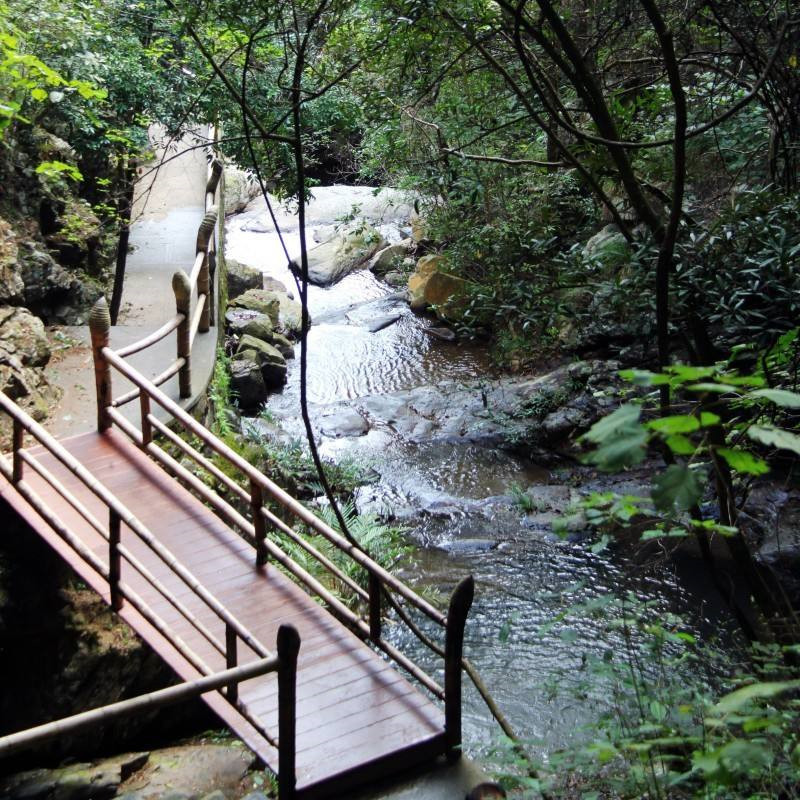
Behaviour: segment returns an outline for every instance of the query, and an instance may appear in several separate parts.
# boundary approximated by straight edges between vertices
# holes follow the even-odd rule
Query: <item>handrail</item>
[[[38,423],[0,391],[0,407],[11,417],[15,424],[29,433],[89,489],[97,497],[167,565],[171,568],[186,585],[205,602],[219,618],[233,629],[242,640],[256,652],[265,657],[270,654],[257,639],[229,613],[225,607],[170,553],[118,498],[99,481],[67,450]],[[17,473],[17,461],[22,462],[21,449],[14,448],[14,472]]]
[[[101,350],[104,359],[178,421],[190,433],[198,438],[212,450],[238,469],[247,478],[266,490],[273,499],[352,558],[362,567],[375,576],[438,624],[445,628],[447,622],[444,615],[367,555],[348,541],[245,460],[227,445],[216,437],[169,397],[110,348],[106,347]]]
[[[182,315],[176,315],[155,331],[147,336],[131,344],[117,350],[119,356],[125,358],[147,348],[161,340],[174,331],[183,320]]]
[[[217,690],[226,689],[226,695],[235,695],[240,683],[274,672],[278,674],[278,740],[269,742],[278,748],[278,800],[292,800],[296,795],[296,705],[297,658],[300,646],[300,636],[292,625],[280,625],[276,640],[277,655],[260,658],[247,664],[235,666],[152,692],[97,708],[8,735],[0,737],[0,758],[56,737],[73,734],[103,722],[117,719],[139,711],[164,707]]]

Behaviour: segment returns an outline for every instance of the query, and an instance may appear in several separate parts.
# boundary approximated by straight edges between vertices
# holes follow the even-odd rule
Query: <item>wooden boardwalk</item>
[[[301,637],[297,676],[297,789],[299,796],[317,796],[377,777],[431,758],[444,751],[443,713],[391,666],[271,564],[254,569],[253,548],[117,432],[80,434],[62,444],[136,515],[204,586],[269,649],[281,624],[292,623]],[[225,669],[225,660],[159,592],[123,561],[121,578],[167,623],[171,632],[216,671]],[[225,639],[224,625],[165,563],[123,525],[120,541],[219,638]],[[25,481],[69,529],[101,558],[106,558],[109,544],[44,479],[30,471]],[[3,496],[47,539],[82,577],[108,597],[108,587],[32,510],[8,483],[2,489]],[[277,681],[274,673],[241,684],[238,697],[277,738]],[[120,613],[186,681],[200,676],[198,670],[130,605],[125,604]],[[217,694],[205,695],[208,703],[270,767],[277,768],[277,752],[271,743]],[[101,520],[107,512],[103,504],[48,451],[38,446],[28,452]],[[245,646],[238,651],[241,665],[259,656]]]
[[[199,696],[277,775],[280,800],[346,795],[351,787],[395,774],[440,755],[458,759],[461,745],[461,682],[463,633],[475,586],[470,576],[460,581],[445,615],[380,565],[356,542],[329,526],[212,434],[159,387],[176,375],[181,400],[192,398],[192,346],[197,336],[213,332],[215,311],[216,228],[224,215],[215,203],[222,166],[215,158],[209,166],[203,222],[199,225],[195,259],[189,274],[177,269],[172,279],[176,314],[155,331],[114,351],[110,345],[110,317],[104,298],[95,305],[89,318],[97,402],[97,430],[59,441],[0,391],[0,409],[13,423],[11,453],[0,457],[0,494],[35,531],[151,645],[183,681],[174,686],[0,738],[0,758],[51,737],[149,708]],[[443,686],[381,635],[384,612],[391,603],[395,617],[443,661]],[[159,344],[175,333],[177,357],[152,380],[138,371],[128,359]],[[335,586],[354,601],[351,608],[330,587]],[[431,637],[430,627],[444,634],[442,643]],[[364,586],[353,578],[355,571],[367,577]],[[426,618],[425,634],[413,616]],[[338,552],[338,562],[325,554],[331,548]],[[111,383],[124,390],[114,398]],[[303,565],[316,561],[316,571]]]

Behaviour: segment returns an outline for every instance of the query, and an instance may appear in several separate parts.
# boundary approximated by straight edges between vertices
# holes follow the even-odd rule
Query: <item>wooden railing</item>
[[[114,424],[166,471],[215,510],[218,515],[254,546],[254,568],[260,568],[272,559],[321,600],[341,622],[392,659],[436,697],[444,701],[446,734],[450,753],[456,758],[461,744],[461,666],[464,626],[473,599],[474,583],[471,575],[461,581],[452,595],[447,616],[309,510],[224,443],[109,346],[110,318],[102,298],[90,316],[95,363],[98,367],[98,416],[101,431]],[[382,636],[382,596],[389,591],[444,631],[444,662],[444,687]],[[364,620],[268,536],[268,531],[284,536],[305,551],[328,572],[360,598],[368,608],[368,617]],[[334,546],[369,574],[368,589],[363,588],[305,537],[264,503],[268,498],[288,516]],[[111,369],[135,385],[140,401],[140,423],[138,427],[123,415],[111,400]],[[241,503],[237,509],[155,441],[156,432]],[[152,412],[157,405],[185,432],[201,442],[204,452],[190,444]],[[230,468],[224,470],[213,458]],[[239,481],[230,476],[238,473]]]
[[[183,697],[224,687],[223,696],[268,742],[279,749],[279,783],[283,788],[281,798],[291,798],[295,781],[295,738],[294,734],[296,661],[300,643],[299,634],[289,625],[278,636],[279,653],[276,657],[244,626],[160,543],[158,539],[129,509],[38,423],[0,391],[0,409],[10,416],[13,426],[11,461],[0,455],[0,472],[63,540],[98,574],[108,582],[111,606],[119,611],[127,602],[177,649],[204,678],[172,688],[177,691],[138,699],[141,705],[174,703]],[[163,597],[225,660],[227,670],[217,673],[168,626],[121,576],[123,561]],[[119,540],[122,524],[135,535],[205,604],[225,627],[224,643]],[[238,683],[276,669],[279,674],[279,740],[270,734],[238,697]],[[42,499],[24,478],[27,468],[32,470],[82,517],[108,543],[107,559],[103,559],[83,543]],[[104,525],[92,511],[49,470],[25,449],[25,434],[33,437],[44,449],[83,484],[107,508],[108,522]],[[66,725],[84,726],[103,718],[104,712],[115,716],[140,707],[132,700],[115,708],[109,707],[0,739],[0,754],[56,734]],[[239,666],[238,645],[240,641],[255,653],[257,661]]]
[[[101,297],[89,317],[97,398],[97,426],[100,433],[116,425],[147,455],[209,506],[254,546],[254,569],[261,569],[271,559],[327,605],[331,613],[360,637],[388,656],[444,704],[446,744],[450,757],[458,758],[461,742],[461,683],[464,628],[475,590],[472,576],[465,577],[454,590],[446,615],[371,558],[363,549],[342,536],[211,433],[158,387],[178,373],[180,398],[191,396],[191,347],[197,333],[207,332],[214,323],[215,303],[213,293],[216,252],[215,228],[221,211],[214,203],[222,167],[215,158],[209,168],[205,199],[206,213],[198,232],[195,261],[188,275],[180,269],[173,277],[177,314],[149,336],[116,351],[110,347],[110,318],[107,305]],[[138,598],[120,578],[120,559],[125,559],[163,594],[164,589],[119,541],[119,527],[124,521],[225,621],[226,643],[218,642],[175,598],[167,598],[218,651],[225,654],[228,666],[236,666],[236,643],[241,640],[263,659],[270,654],[158,543],[154,536],[37,424],[4,397],[0,404],[14,419],[13,464],[2,463],[2,471],[57,532],[109,581],[112,605],[130,602],[140,611]],[[420,640],[444,661],[444,687],[385,638],[381,629],[386,597],[401,611],[400,618],[419,636],[420,631],[407,614],[413,608],[444,633],[443,647],[424,634]],[[86,550],[32,493],[21,477],[25,466],[35,469],[109,542],[108,564]],[[104,500],[109,510],[108,526],[101,525],[60,483],[24,451],[21,441],[26,430]],[[284,535],[359,599],[368,612],[366,618],[353,611],[324,584],[285,552],[274,539]],[[147,378],[125,360],[165,338],[175,330],[177,334],[177,358],[154,378]],[[366,589],[299,531],[299,525],[328,542],[368,574]],[[187,457],[226,491],[238,507],[214,491],[155,440],[156,435]],[[226,690],[226,697],[268,740],[273,741],[239,701],[234,681]],[[112,370],[131,382],[135,388],[114,399],[112,391]],[[120,412],[121,407],[139,398],[139,427]],[[180,428],[202,444],[196,448],[179,435]],[[209,669],[192,654],[188,659],[207,675]],[[153,411],[158,406],[172,423],[167,425]],[[267,505],[267,500],[280,509],[287,522]],[[281,734],[281,760],[286,741]],[[294,737],[291,741],[292,781]],[[181,652],[192,653],[181,641]],[[195,311],[190,310],[196,288]],[[164,623],[154,618],[157,630]]]
[[[197,333],[208,333],[215,324],[215,278],[217,262],[217,248],[216,229],[224,214],[221,203],[217,203],[217,193],[223,169],[222,164],[214,154],[208,167],[204,199],[205,215],[198,229],[194,260],[189,274],[180,268],[172,276],[172,288],[175,298],[176,314],[155,331],[139,340],[119,349],[118,356],[125,358],[142,351],[161,341],[172,333],[176,331],[176,358],[151,381],[158,387],[178,373],[180,397],[184,399],[192,396],[191,354]],[[113,400],[113,407],[118,408],[136,399],[140,393],[137,388]],[[195,299],[193,313],[191,309],[193,298]],[[96,373],[101,365],[95,364]]]

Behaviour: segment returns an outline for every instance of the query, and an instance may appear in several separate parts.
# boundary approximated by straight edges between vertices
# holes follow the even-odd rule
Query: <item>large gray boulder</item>
[[[260,189],[257,181],[252,173],[229,165],[224,171],[224,205],[226,217],[242,212],[251,200],[260,194]]]
[[[413,240],[409,238],[388,246],[379,250],[374,254],[369,263],[369,269],[378,275],[383,275],[390,271],[395,270],[400,266],[408,255],[414,244]]]
[[[257,269],[234,260],[226,259],[228,297],[229,301],[238,297],[251,289],[263,289],[263,274]]]
[[[239,296],[229,302],[229,308],[240,309],[244,309],[251,312],[256,312],[268,316],[273,326],[277,328],[279,324],[280,298],[277,293],[260,289],[249,289]]]
[[[354,270],[367,267],[372,256],[378,251],[386,248],[387,242],[378,230],[368,225],[362,225],[340,232],[329,240],[309,249],[308,253],[309,281],[314,284],[322,286],[331,285]],[[295,260],[293,264],[296,270],[300,269],[299,261]]]
[[[268,390],[279,388],[286,382],[287,374],[287,367],[285,359],[278,349],[269,343],[245,334],[240,340],[236,355],[255,353],[255,357],[260,367],[265,386]]]
[[[274,329],[288,336],[296,336],[301,332],[302,310],[300,303],[290,298],[287,294],[260,289],[251,289],[230,302],[226,320],[231,311],[242,309],[252,313],[254,312],[267,315],[272,323]],[[235,318],[235,314],[231,314],[231,318]]]
[[[242,410],[248,411],[256,409],[266,400],[267,390],[256,350],[251,349],[237,354],[230,360],[231,389],[237,398],[239,406]]]

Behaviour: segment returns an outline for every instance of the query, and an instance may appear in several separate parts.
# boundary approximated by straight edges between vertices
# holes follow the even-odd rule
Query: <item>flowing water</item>
[[[580,727],[593,719],[608,688],[586,681],[589,656],[625,651],[623,633],[609,630],[598,613],[578,612],[552,625],[554,618],[572,601],[626,593],[653,604],[655,613],[698,608],[704,589],[692,586],[692,571],[678,577],[672,570],[636,576],[623,559],[608,552],[594,554],[585,542],[560,539],[509,501],[515,487],[564,483],[566,496],[576,475],[556,475],[517,456],[480,444],[400,436],[391,424],[365,426],[347,402],[366,396],[389,396],[418,386],[491,377],[492,368],[484,348],[441,342],[424,332],[434,322],[411,312],[395,291],[367,271],[354,272],[330,288],[309,287],[309,308],[314,323],[308,337],[308,395],[323,454],[336,459],[353,458],[371,467],[377,479],[360,492],[359,507],[402,520],[415,547],[414,563],[398,566],[405,580],[446,597],[462,574],[473,573],[476,579],[476,598],[468,625],[465,649],[517,731],[528,739],[546,740],[548,748],[561,746],[580,734]],[[354,205],[391,240],[407,234],[409,207],[395,194],[384,191],[378,196],[364,187],[329,187],[316,190],[307,225],[312,237],[324,238]],[[294,281],[274,228],[257,202],[253,209],[228,221],[227,257],[255,266],[293,289]],[[475,692],[466,688],[464,739],[468,752],[484,753],[500,732]],[[291,361],[286,389],[270,398],[268,408],[284,427],[299,438],[299,368]],[[435,672],[440,665],[397,626],[389,634],[419,661]],[[299,252],[296,216],[280,210],[279,221],[291,257]],[[374,334],[367,327],[373,319],[395,315],[400,319]],[[713,608],[703,607],[694,619],[716,614]],[[559,682],[559,693],[549,691],[554,679]]]

